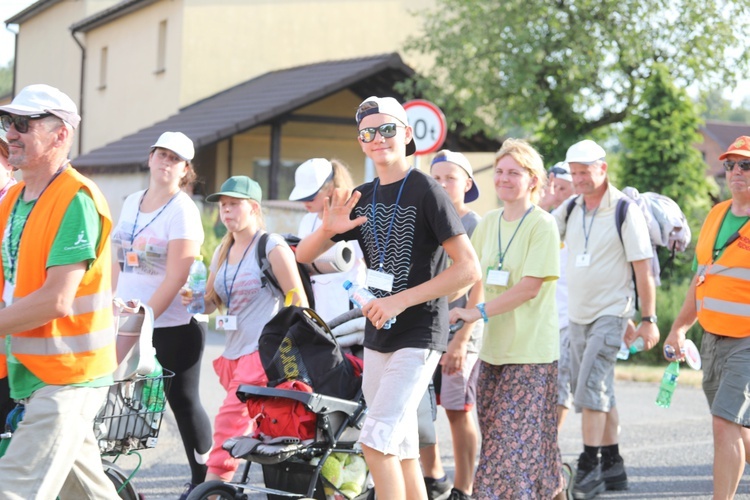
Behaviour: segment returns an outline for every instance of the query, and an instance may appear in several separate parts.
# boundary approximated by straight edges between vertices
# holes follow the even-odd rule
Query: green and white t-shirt
[[[85,261],[94,262],[101,233],[101,221],[93,199],[84,191],[79,191],[69,205],[59,228],[47,260],[47,268],[72,264]],[[27,219],[37,200],[26,202],[20,196],[11,214],[12,220],[7,222],[1,250],[6,290],[14,290],[16,281],[17,261],[11,259],[11,254],[17,259],[19,242]],[[13,400],[26,398],[46,384],[33,374],[10,353],[11,336],[6,336],[6,347],[9,383]],[[74,385],[96,387],[111,385],[113,381],[111,375],[88,382]],[[10,296],[6,293],[6,300]]]

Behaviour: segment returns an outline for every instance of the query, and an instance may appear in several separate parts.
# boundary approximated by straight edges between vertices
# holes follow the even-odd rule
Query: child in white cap
[[[330,197],[336,188],[350,190],[354,187],[349,170],[343,163],[337,160],[329,160],[322,158],[312,158],[301,164],[295,172],[295,186],[289,197],[290,200],[303,202],[308,213],[301,219],[297,233],[300,238],[304,238],[321,225],[325,199]],[[342,284],[348,280],[358,286],[364,282],[366,268],[359,243],[351,242],[354,264],[347,272],[316,274],[311,276],[316,311],[326,323],[350,309],[348,295]]]

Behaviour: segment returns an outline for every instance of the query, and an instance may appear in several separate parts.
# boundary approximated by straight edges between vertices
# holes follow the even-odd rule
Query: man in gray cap
[[[38,498],[82,498],[115,499],[119,496],[103,471],[92,423],[107,394],[116,364],[111,295],[110,216],[106,201],[96,185],[69,166],[68,156],[80,118],[73,100],[57,89],[46,85],[33,85],[24,88],[9,105],[0,106],[0,122],[7,135],[10,165],[23,171],[23,181],[11,187],[0,204],[1,264],[4,278],[0,283],[3,307],[0,311],[0,377],[8,377],[12,399],[24,402],[25,413],[0,463],[0,498],[15,500]]]
[[[617,354],[623,338],[628,345],[641,336],[648,350],[659,341],[655,310],[655,286],[650,264],[653,252],[644,216],[634,202],[628,204],[620,236],[614,219],[618,201],[626,195],[609,183],[604,149],[593,141],[584,140],[569,147],[565,160],[569,165],[576,197],[563,203],[554,211],[568,255],[565,272],[568,282],[568,300],[571,386],[576,411],[582,411],[583,452],[579,457],[574,492],[575,499],[590,499],[603,491],[628,489],[627,477],[618,444],[619,419],[614,396],[614,368]],[[640,299],[641,327],[625,336],[629,319],[635,312],[636,289]]]

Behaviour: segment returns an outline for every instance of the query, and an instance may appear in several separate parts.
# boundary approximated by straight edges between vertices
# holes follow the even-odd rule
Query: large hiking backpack
[[[258,264],[263,274],[261,279],[263,288],[269,284],[284,294],[282,289],[273,273],[271,264],[266,253],[266,246],[269,235],[267,232],[261,235],[258,242],[256,255]],[[303,265],[297,262],[297,267],[302,283],[304,292],[307,298],[309,306],[314,309],[315,305],[314,296],[309,270]],[[296,236],[289,234],[281,234],[281,235],[294,253],[296,251],[296,247],[301,240]]]
[[[672,261],[676,252],[684,252],[691,241],[691,231],[685,215],[677,203],[667,196],[653,192],[640,193],[635,187],[626,187],[621,191],[626,195],[618,200],[615,213],[615,223],[618,235],[622,243],[622,228],[630,204],[635,203],[644,215],[648,229],[651,242],[654,247],[666,247],[670,252],[668,263]],[[660,285],[661,267],[655,250],[652,262],[652,270],[656,285]],[[566,224],[574,207],[579,195],[570,199],[567,203],[565,220]]]
[[[259,355],[267,377],[269,387],[275,387],[288,380],[300,380],[313,388],[314,392],[343,399],[352,400],[357,397],[361,388],[361,378],[352,362],[344,355],[327,325],[312,309],[293,306],[282,308],[264,327],[259,340]]]

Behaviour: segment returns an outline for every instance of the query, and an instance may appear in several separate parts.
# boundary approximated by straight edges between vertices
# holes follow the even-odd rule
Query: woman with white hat
[[[164,132],[151,147],[148,162],[150,173],[148,189],[131,194],[125,200],[119,221],[112,233],[113,253],[116,257],[113,276],[117,296],[127,299],[139,299],[153,308],[155,320],[153,342],[158,360],[163,367],[175,373],[168,396],[168,401],[175,415],[191,470],[191,479],[186,491],[205,480],[207,455],[211,446],[211,422],[201,403],[199,394],[200,362],[204,347],[205,329],[187,312],[178,294],[187,279],[192,261],[199,255],[204,236],[199,209],[184,191],[196,178],[191,162],[194,156],[193,142],[181,132]]]
[[[302,163],[295,172],[295,186],[288,198],[293,201],[302,201],[308,213],[300,220],[297,236],[304,238],[321,225],[325,199],[331,196],[335,188],[343,188],[351,191],[354,186],[348,169],[341,161],[313,158]],[[316,274],[311,277],[316,311],[324,321],[328,321],[344,313],[350,309],[348,295],[342,284],[348,280],[357,285],[364,283],[366,269],[361,248],[357,242],[346,242],[354,251],[352,268],[345,272]],[[328,251],[335,253],[337,246]],[[362,329],[364,329],[364,320],[362,320]]]

